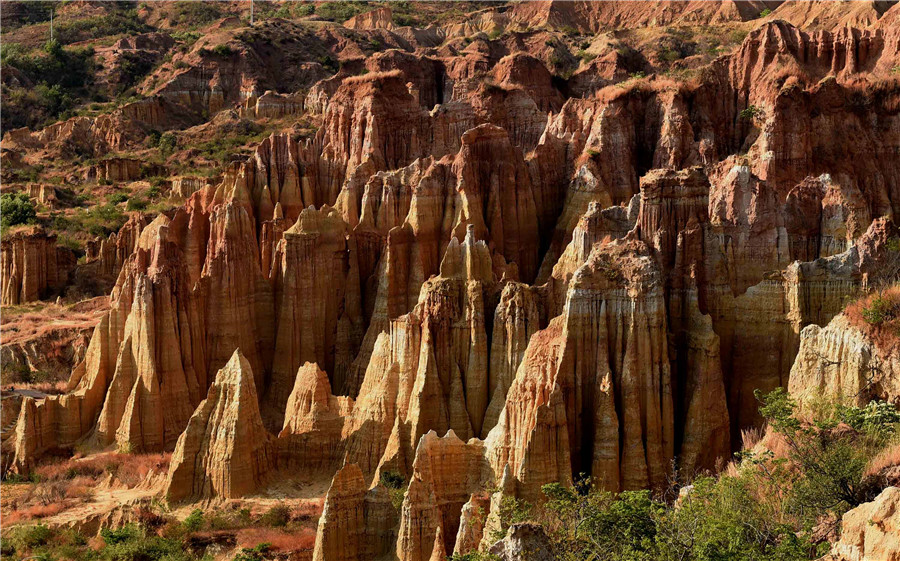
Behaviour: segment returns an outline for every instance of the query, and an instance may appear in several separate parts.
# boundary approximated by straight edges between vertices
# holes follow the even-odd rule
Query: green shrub
[[[189,46],[196,42],[201,36],[201,33],[194,31],[179,31],[172,33],[172,38]]]
[[[655,519],[665,507],[651,498],[649,491],[636,491],[624,492],[618,495],[596,489],[587,478],[582,478],[571,489],[558,483],[545,485],[542,489],[548,500],[545,507],[557,524],[552,534],[559,551],[571,552],[574,558],[642,559],[654,553],[657,528]]]
[[[203,527],[204,518],[203,511],[199,509],[194,509],[191,513],[182,523],[182,525],[186,531],[191,532],[199,531]]]
[[[385,471],[380,473],[380,480],[381,484],[390,489],[399,489],[403,487],[404,481],[403,476],[396,472],[390,471]]]
[[[142,211],[147,209],[148,203],[144,198],[134,197],[129,200],[126,206],[126,210],[131,211]]]
[[[739,112],[739,118],[743,120],[754,120],[764,115],[764,111],[759,107],[755,105],[751,105]]]
[[[818,557],[820,553],[812,546],[807,533],[798,533],[790,525],[783,522],[769,508],[769,503],[759,500],[756,494],[759,483],[754,475],[723,476],[718,479],[705,477],[695,480],[692,488],[677,508],[669,508],[655,516],[657,531],[655,541],[660,559],[671,561],[682,559],[705,561],[723,560],[748,561],[752,560],[791,561]],[[787,483],[787,477],[779,475],[779,482]]]
[[[261,543],[252,548],[242,548],[241,552],[233,558],[233,561],[263,561],[268,558],[266,554],[271,548],[271,544],[267,543]]]
[[[492,542],[504,538],[507,528],[511,525],[529,520],[533,509],[533,505],[527,501],[510,496],[504,496],[501,500],[498,513],[500,521],[500,529],[491,536]]]
[[[260,523],[266,526],[277,527],[285,527],[290,520],[290,508],[284,504],[278,504],[269,509],[267,512],[260,517]]]
[[[319,4],[315,9],[316,14],[328,21],[343,22],[359,14],[369,10],[368,2],[362,1],[335,1]]]
[[[175,4],[176,10],[171,22],[177,26],[187,26],[194,27],[201,26],[214,22],[222,16],[219,7],[216,2],[179,2]]]
[[[21,526],[14,529],[11,533],[11,541],[17,550],[28,549],[44,545],[48,542],[53,535],[51,530],[48,526],[41,524],[30,526]]]
[[[100,533],[101,537],[106,545],[115,545],[139,538],[141,532],[139,528],[133,525],[125,525],[118,529],[113,529],[103,528]]]
[[[116,9],[107,14],[98,16],[70,20],[55,24],[54,36],[61,44],[67,44],[119,34],[134,34],[147,32],[153,30],[140,20],[135,9]]]
[[[762,18],[766,17],[772,13],[772,9],[766,8],[759,13],[759,17]]]
[[[173,132],[165,132],[160,137],[157,146],[161,154],[166,158],[172,154],[177,147],[177,138]]]
[[[0,219],[2,219],[2,227],[5,228],[18,225],[33,223],[36,218],[36,211],[33,203],[25,193],[7,193],[0,195]]]
[[[757,390],[755,394],[762,404],[760,413],[768,423],[784,440],[788,449],[788,460],[794,464],[799,472],[793,480],[788,496],[789,508],[803,518],[816,515],[810,520],[829,512],[839,517],[848,510],[870,499],[863,477],[868,460],[874,452],[871,442],[866,442],[857,435],[833,430],[840,420],[830,415],[817,419],[815,423],[802,422],[796,414],[797,405],[783,387],[764,395]],[[860,416],[850,415],[865,420],[865,413]]]
[[[134,86],[155,67],[151,59],[134,52],[125,51],[122,55],[119,66],[119,77],[118,92],[122,92]]]
[[[402,475],[396,472],[390,471],[385,471],[380,473],[380,483],[388,489],[391,497],[391,502],[395,509],[401,509],[407,486]]]
[[[117,192],[112,194],[107,197],[107,202],[116,205],[125,202],[129,200],[129,198],[127,194],[123,192]]]
[[[57,119],[73,109],[84,98],[88,96],[95,74],[93,57],[95,52],[90,48],[63,48],[58,40],[49,40],[41,51],[26,54],[24,49],[16,47],[5,47],[2,52],[2,62],[4,66],[18,69],[34,86],[28,88],[16,87],[3,83],[2,90],[4,104],[0,126],[5,129],[27,126],[33,128]]]
[[[99,558],[105,561],[193,561],[193,557],[185,551],[181,542],[177,540],[150,535],[138,529],[123,540],[106,546],[100,553]]]
[[[872,297],[869,301],[868,305],[863,306],[861,312],[863,319],[870,325],[877,326],[894,319],[900,314],[900,302],[896,302],[880,294]]]
[[[839,408],[838,413],[841,420],[855,429],[879,439],[886,439],[895,434],[900,423],[900,412],[893,404],[879,400],[874,400],[862,407],[850,406]]]
[[[212,49],[213,53],[219,56],[226,57],[232,56],[235,52],[230,46],[225,44],[217,45]]]

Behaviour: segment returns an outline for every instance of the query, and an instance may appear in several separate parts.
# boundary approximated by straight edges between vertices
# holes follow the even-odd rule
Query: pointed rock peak
[[[255,491],[263,482],[267,474],[274,466],[274,455],[268,434],[263,425],[259,410],[253,373],[249,362],[240,351],[236,350],[229,361],[217,374],[206,399],[201,402],[191,417],[187,427],[178,440],[173,456],[165,495],[171,502],[187,498],[236,498]]]
[[[318,397],[323,397],[327,398],[331,393],[331,386],[326,372],[317,366],[319,364],[312,362],[307,362],[298,369],[296,381],[295,380],[294,392],[306,390],[311,390],[311,393]]]
[[[274,209],[273,214],[273,219],[275,220],[279,220],[284,218],[284,215],[281,203],[277,202]]]
[[[436,529],[432,552],[430,559],[432,561],[441,561],[447,558],[442,526],[438,524]]]
[[[490,250],[484,241],[476,239],[475,228],[473,224],[467,224],[466,235],[462,243],[455,237],[451,240],[445,252],[440,268],[440,276],[446,278],[457,278],[465,280],[477,280],[490,283],[493,279],[493,263]]]
[[[342,468],[334,475],[332,482],[326,497],[326,504],[337,496],[344,496],[356,493],[365,493],[367,489],[364,476],[361,470],[357,464],[344,464]]]
[[[236,349],[226,365],[217,373],[214,383],[218,387],[230,386],[239,391],[231,395],[239,399],[245,397],[257,398],[252,370],[249,362],[240,349]]]
[[[331,402],[335,401],[335,405],[333,413],[337,413],[336,399],[332,396],[330,383],[326,373],[315,363],[307,362],[298,369],[293,388],[287,402],[282,434],[299,431],[307,422],[312,420],[317,414],[331,409]]]
[[[367,488],[362,472],[356,464],[345,464],[334,476],[325,499],[324,507],[318,524],[314,549],[312,557],[313,561],[350,561],[363,558],[362,552],[366,539],[365,495]]]

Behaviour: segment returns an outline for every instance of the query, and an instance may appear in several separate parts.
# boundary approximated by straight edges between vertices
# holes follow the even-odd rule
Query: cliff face
[[[56,246],[56,237],[37,230],[19,232],[2,239],[2,294],[0,304],[7,306],[19,305],[49,297],[66,287],[70,273],[75,269],[76,256],[70,250]]]
[[[63,395],[22,401],[13,439],[15,470],[27,470],[49,452],[115,445],[124,452],[175,450],[167,490],[170,501],[224,499],[254,493],[281,470],[331,481],[317,533],[314,558],[432,560],[489,546],[505,497],[539,501],[544,483],[570,483],[583,472],[608,491],[665,487],[674,464],[683,475],[712,470],[739,442],[740,430],[760,423],[753,391],[785,386],[798,396],[817,390],[898,400],[896,348],[881,346],[843,311],[848,298],[894,279],[900,190],[898,93],[893,85],[864,86],[862,77],[895,65],[898,43],[891,30],[800,30],[780,21],[759,23],[738,49],[696,70],[695,82],[626,76],[635,60],[594,61],[567,80],[544,64],[554,48],[545,30],[464,41],[451,35],[469,29],[571,24],[582,30],[751,20],[770,3],[682,2],[649,9],[633,2],[520,3],[503,12],[486,12],[444,37],[395,25],[388,8],[313,32],[288,22],[264,25],[291,50],[289,36],[313,34],[347,56],[340,72],[326,79],[321,68],[284,69],[286,85],[314,79],[306,98],[275,91],[273,69],[253,67],[252,60],[282,61],[250,37],[238,47],[233,29],[220,32],[236,52],[221,58],[198,45],[177,56],[198,63],[182,73],[162,65],[157,101],[211,110],[240,102],[245,118],[314,120],[318,129],[304,138],[281,129],[226,165],[216,181],[179,181],[183,205],[154,219],[135,214],[118,233],[92,246],[87,264],[116,279],[109,305]],[[20,236],[3,242],[4,306],[49,295],[66,269],[49,238]],[[516,560],[538,537],[518,527],[497,553]],[[356,41],[370,32],[400,47],[366,56]],[[133,165],[111,160],[96,173],[130,179]],[[408,484],[398,513],[384,481]]]
[[[836,397],[855,405],[863,405],[874,398],[894,403],[900,398],[900,364],[895,344],[877,342],[844,314],[837,316],[824,327],[810,325],[801,331],[800,348],[790,374],[788,390],[801,404],[823,396]]]

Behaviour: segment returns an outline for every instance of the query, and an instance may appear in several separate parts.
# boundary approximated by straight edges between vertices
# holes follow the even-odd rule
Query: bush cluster
[[[46,43],[41,51],[27,54],[20,45],[14,44],[3,45],[0,61],[7,70],[13,68],[20,72],[33,87],[25,85],[15,86],[4,81],[2,92],[4,105],[0,125],[4,130],[26,126],[33,128],[60,118],[65,113],[72,110],[81,99],[89,94],[89,87],[92,83],[94,74],[94,51],[90,48],[64,48],[59,41],[51,40]]]
[[[26,194],[22,193],[5,193],[0,196],[0,221],[3,229],[17,225],[34,223],[36,217],[36,210],[34,204]]]

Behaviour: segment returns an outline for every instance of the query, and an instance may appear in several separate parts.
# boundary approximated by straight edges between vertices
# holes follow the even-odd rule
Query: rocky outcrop
[[[549,561],[554,558],[551,542],[541,525],[521,523],[512,525],[507,531],[506,536],[494,544],[489,550],[491,554],[503,561]]]
[[[346,370],[359,347],[362,331],[359,303],[359,283],[352,241],[347,239],[346,225],[335,210],[325,206],[321,210],[305,209],[293,227],[285,231],[276,249],[273,273],[275,292],[276,323],[275,352],[267,397],[274,411],[282,411],[292,388],[296,371],[304,362],[314,362],[332,374],[332,384],[337,388],[344,388]],[[283,422],[280,417],[273,420],[279,425]]]
[[[0,302],[4,306],[12,306],[47,298],[60,292],[69,283],[69,277],[76,265],[76,257],[71,250],[56,246],[56,236],[47,234],[39,228],[35,228],[6,235],[2,241],[2,298]]]
[[[552,320],[547,328],[534,335],[508,395],[500,420],[486,440],[487,453],[495,473],[501,473],[507,463],[518,483],[517,494],[529,498],[538,497],[541,484],[554,481],[571,482],[573,474],[589,473],[601,487],[614,490],[664,485],[667,467],[674,453],[672,382],[667,347],[665,308],[660,275],[645,246],[640,241],[596,247],[571,281],[563,314]]]
[[[128,259],[110,298],[110,309],[94,330],[84,361],[76,366],[69,380],[69,393],[36,400],[26,398],[17,426],[15,461],[16,469],[26,469],[48,450],[67,450],[93,430],[94,437],[104,446],[115,442],[122,449],[136,451],[171,450],[207,387],[205,349],[200,307],[189,286],[189,277],[177,245],[169,239],[170,220],[162,215],[143,230],[134,253]]]
[[[203,188],[211,184],[209,179],[196,176],[180,176],[171,179],[171,194],[177,196],[186,198]]]
[[[260,486],[268,472],[275,464],[272,443],[262,423],[252,370],[249,361],[237,349],[230,361],[217,374],[206,397],[195,410],[177,443],[172,458],[165,493],[167,500],[174,502],[186,499],[237,498],[253,492]]]
[[[900,398],[900,359],[896,352],[897,342],[876,343],[872,337],[845,314],[840,314],[823,327],[814,324],[802,329],[799,351],[790,373],[788,390],[802,405],[826,396],[836,398],[853,405],[863,405],[874,398],[896,403]]]
[[[333,396],[327,374],[314,363],[306,363],[298,370],[292,391],[288,399],[284,417],[284,424],[277,441],[280,464],[309,471],[319,470],[332,474],[343,458],[342,433],[345,418],[351,414],[354,400],[344,396]]]
[[[141,160],[124,158],[108,158],[91,167],[88,171],[85,179],[100,182],[125,182],[137,180],[146,175],[152,175]]]
[[[387,490],[381,485],[368,489],[360,469],[355,464],[345,464],[335,475],[325,499],[325,505],[319,521],[313,555],[313,561],[353,561],[374,560],[388,553],[388,546],[391,542],[391,530],[396,523],[396,512],[390,501]]]
[[[281,94],[271,91],[266,91],[262,96],[252,96],[244,99],[239,110],[239,115],[244,118],[251,119],[276,119],[304,112],[305,97],[301,94]]]
[[[97,271],[91,271],[92,274],[115,279],[124,264],[137,247],[141,232],[153,219],[149,215],[141,213],[133,213],[119,231],[112,233],[106,238],[99,238],[87,244],[86,263],[98,262]]]
[[[24,192],[32,199],[36,202],[47,207],[51,210],[57,209],[59,204],[56,188],[52,185],[34,183],[30,183],[25,187]]]
[[[661,4],[646,7],[633,5],[626,1],[615,1],[598,4],[586,1],[569,2],[556,0],[547,0],[516,6],[516,10],[511,10],[510,18],[514,23],[528,28],[547,26],[563,27],[570,26],[587,33],[597,33],[604,30],[623,28],[648,27],[745,21],[756,18],[763,9],[776,7],[779,3],[756,0],[748,2],[736,2]]]
[[[367,487],[362,473],[356,465],[349,464],[340,469],[335,475],[325,500],[325,506],[319,521],[313,558],[316,561],[346,560],[353,561],[361,558],[360,554],[364,547],[366,522],[364,506]]]
[[[900,507],[900,487],[887,487],[874,501],[860,505],[844,514],[841,521],[841,538],[832,548],[829,554],[823,557],[823,561],[863,561],[892,560],[900,557]]]
[[[66,380],[74,367],[84,360],[93,329],[98,322],[99,317],[95,317],[63,319],[58,326],[45,327],[36,332],[27,332],[9,336],[5,332],[3,344],[0,348],[0,356],[5,374],[10,376],[7,380],[15,381],[15,373],[38,373],[50,380]]]
[[[472,493],[480,489],[487,472],[480,441],[462,442],[451,430],[442,438],[432,431],[422,436],[416,451],[413,473],[403,502],[396,554],[401,561],[426,561],[445,558],[454,551],[462,510]]]
[[[360,30],[375,29],[390,29],[393,27],[392,20],[392,10],[387,6],[358,15],[344,22],[343,26],[352,29]]]
[[[199,299],[192,293],[189,276],[177,245],[168,238],[170,221],[163,214],[142,231],[138,248],[125,265],[114,290],[111,317],[111,333],[95,330],[94,339],[117,355],[97,357],[104,365],[85,360],[84,374],[77,384],[94,387],[104,378],[109,385],[97,422],[97,435],[104,444],[115,441],[120,448],[133,451],[149,451],[171,449],[184,429],[195,407],[202,399],[207,387],[207,380],[203,322]],[[78,370],[70,383],[77,379]]]

